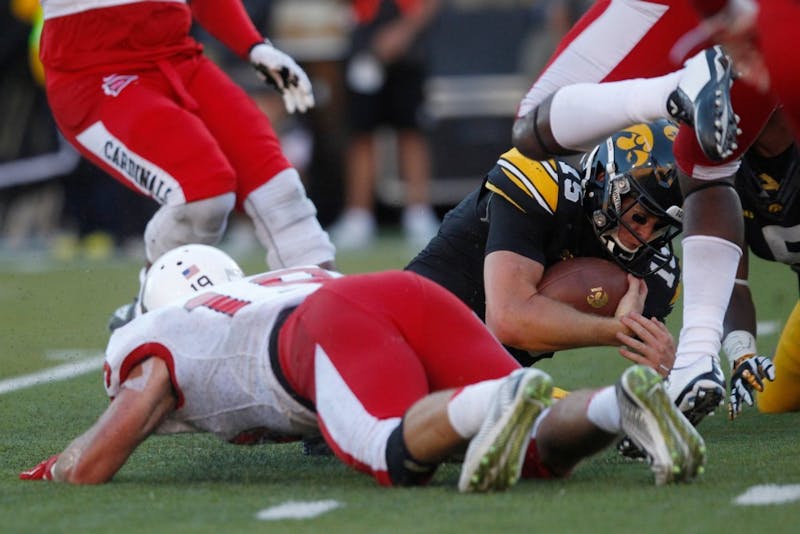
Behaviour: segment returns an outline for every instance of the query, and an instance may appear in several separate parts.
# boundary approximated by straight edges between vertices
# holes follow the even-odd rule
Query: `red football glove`
[[[21,472],[19,476],[20,480],[47,480],[49,481],[53,479],[52,468],[58,459],[59,455],[55,455],[43,461],[31,469]]]

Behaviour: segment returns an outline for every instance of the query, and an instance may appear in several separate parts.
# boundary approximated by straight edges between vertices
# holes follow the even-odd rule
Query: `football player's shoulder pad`
[[[504,197],[522,211],[527,212],[533,209],[542,209],[551,214],[557,210],[560,198],[565,197],[564,186],[570,185],[569,189],[579,195],[578,172],[566,163],[554,159],[544,160],[533,160],[524,156],[516,149],[511,149],[500,156],[496,166],[489,175],[486,185],[487,188]],[[573,179],[567,179],[571,175]]]

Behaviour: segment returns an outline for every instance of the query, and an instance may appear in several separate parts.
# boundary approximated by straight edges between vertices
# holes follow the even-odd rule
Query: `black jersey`
[[[450,290],[471,308],[481,319],[485,320],[485,292],[483,282],[483,262],[486,255],[494,251],[507,250],[529,258],[547,267],[566,258],[584,256],[607,257],[584,212],[579,173],[570,165],[558,160],[533,161],[513,149],[501,156],[497,164],[486,176],[481,185],[445,216],[438,234],[409,264],[406,268],[431,279]],[[663,320],[670,312],[677,296],[680,274],[678,263],[674,260],[671,264],[646,277],[648,292],[644,313]],[[532,360],[515,350],[511,353],[525,364]]]
[[[792,145],[788,150],[774,158],[762,158],[750,150],[743,159],[741,167],[736,176],[736,189],[741,200],[745,225],[745,237],[747,245],[754,254],[764,259],[800,267],[800,199],[796,196],[800,187],[800,151],[796,145]]]

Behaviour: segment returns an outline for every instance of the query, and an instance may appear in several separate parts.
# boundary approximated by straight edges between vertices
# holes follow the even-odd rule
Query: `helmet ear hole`
[[[244,274],[238,264],[222,250],[207,245],[189,244],[170,250],[155,261],[147,271],[142,292],[142,309],[146,312],[160,308],[190,294],[202,291],[212,286],[243,278]]]

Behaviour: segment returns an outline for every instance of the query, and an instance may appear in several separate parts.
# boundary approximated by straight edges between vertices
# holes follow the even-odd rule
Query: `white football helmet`
[[[197,292],[212,286],[243,278],[244,274],[238,264],[222,250],[202,244],[189,244],[170,250],[157,259],[148,270],[145,278],[141,303],[143,312],[152,311],[193,292]]]

